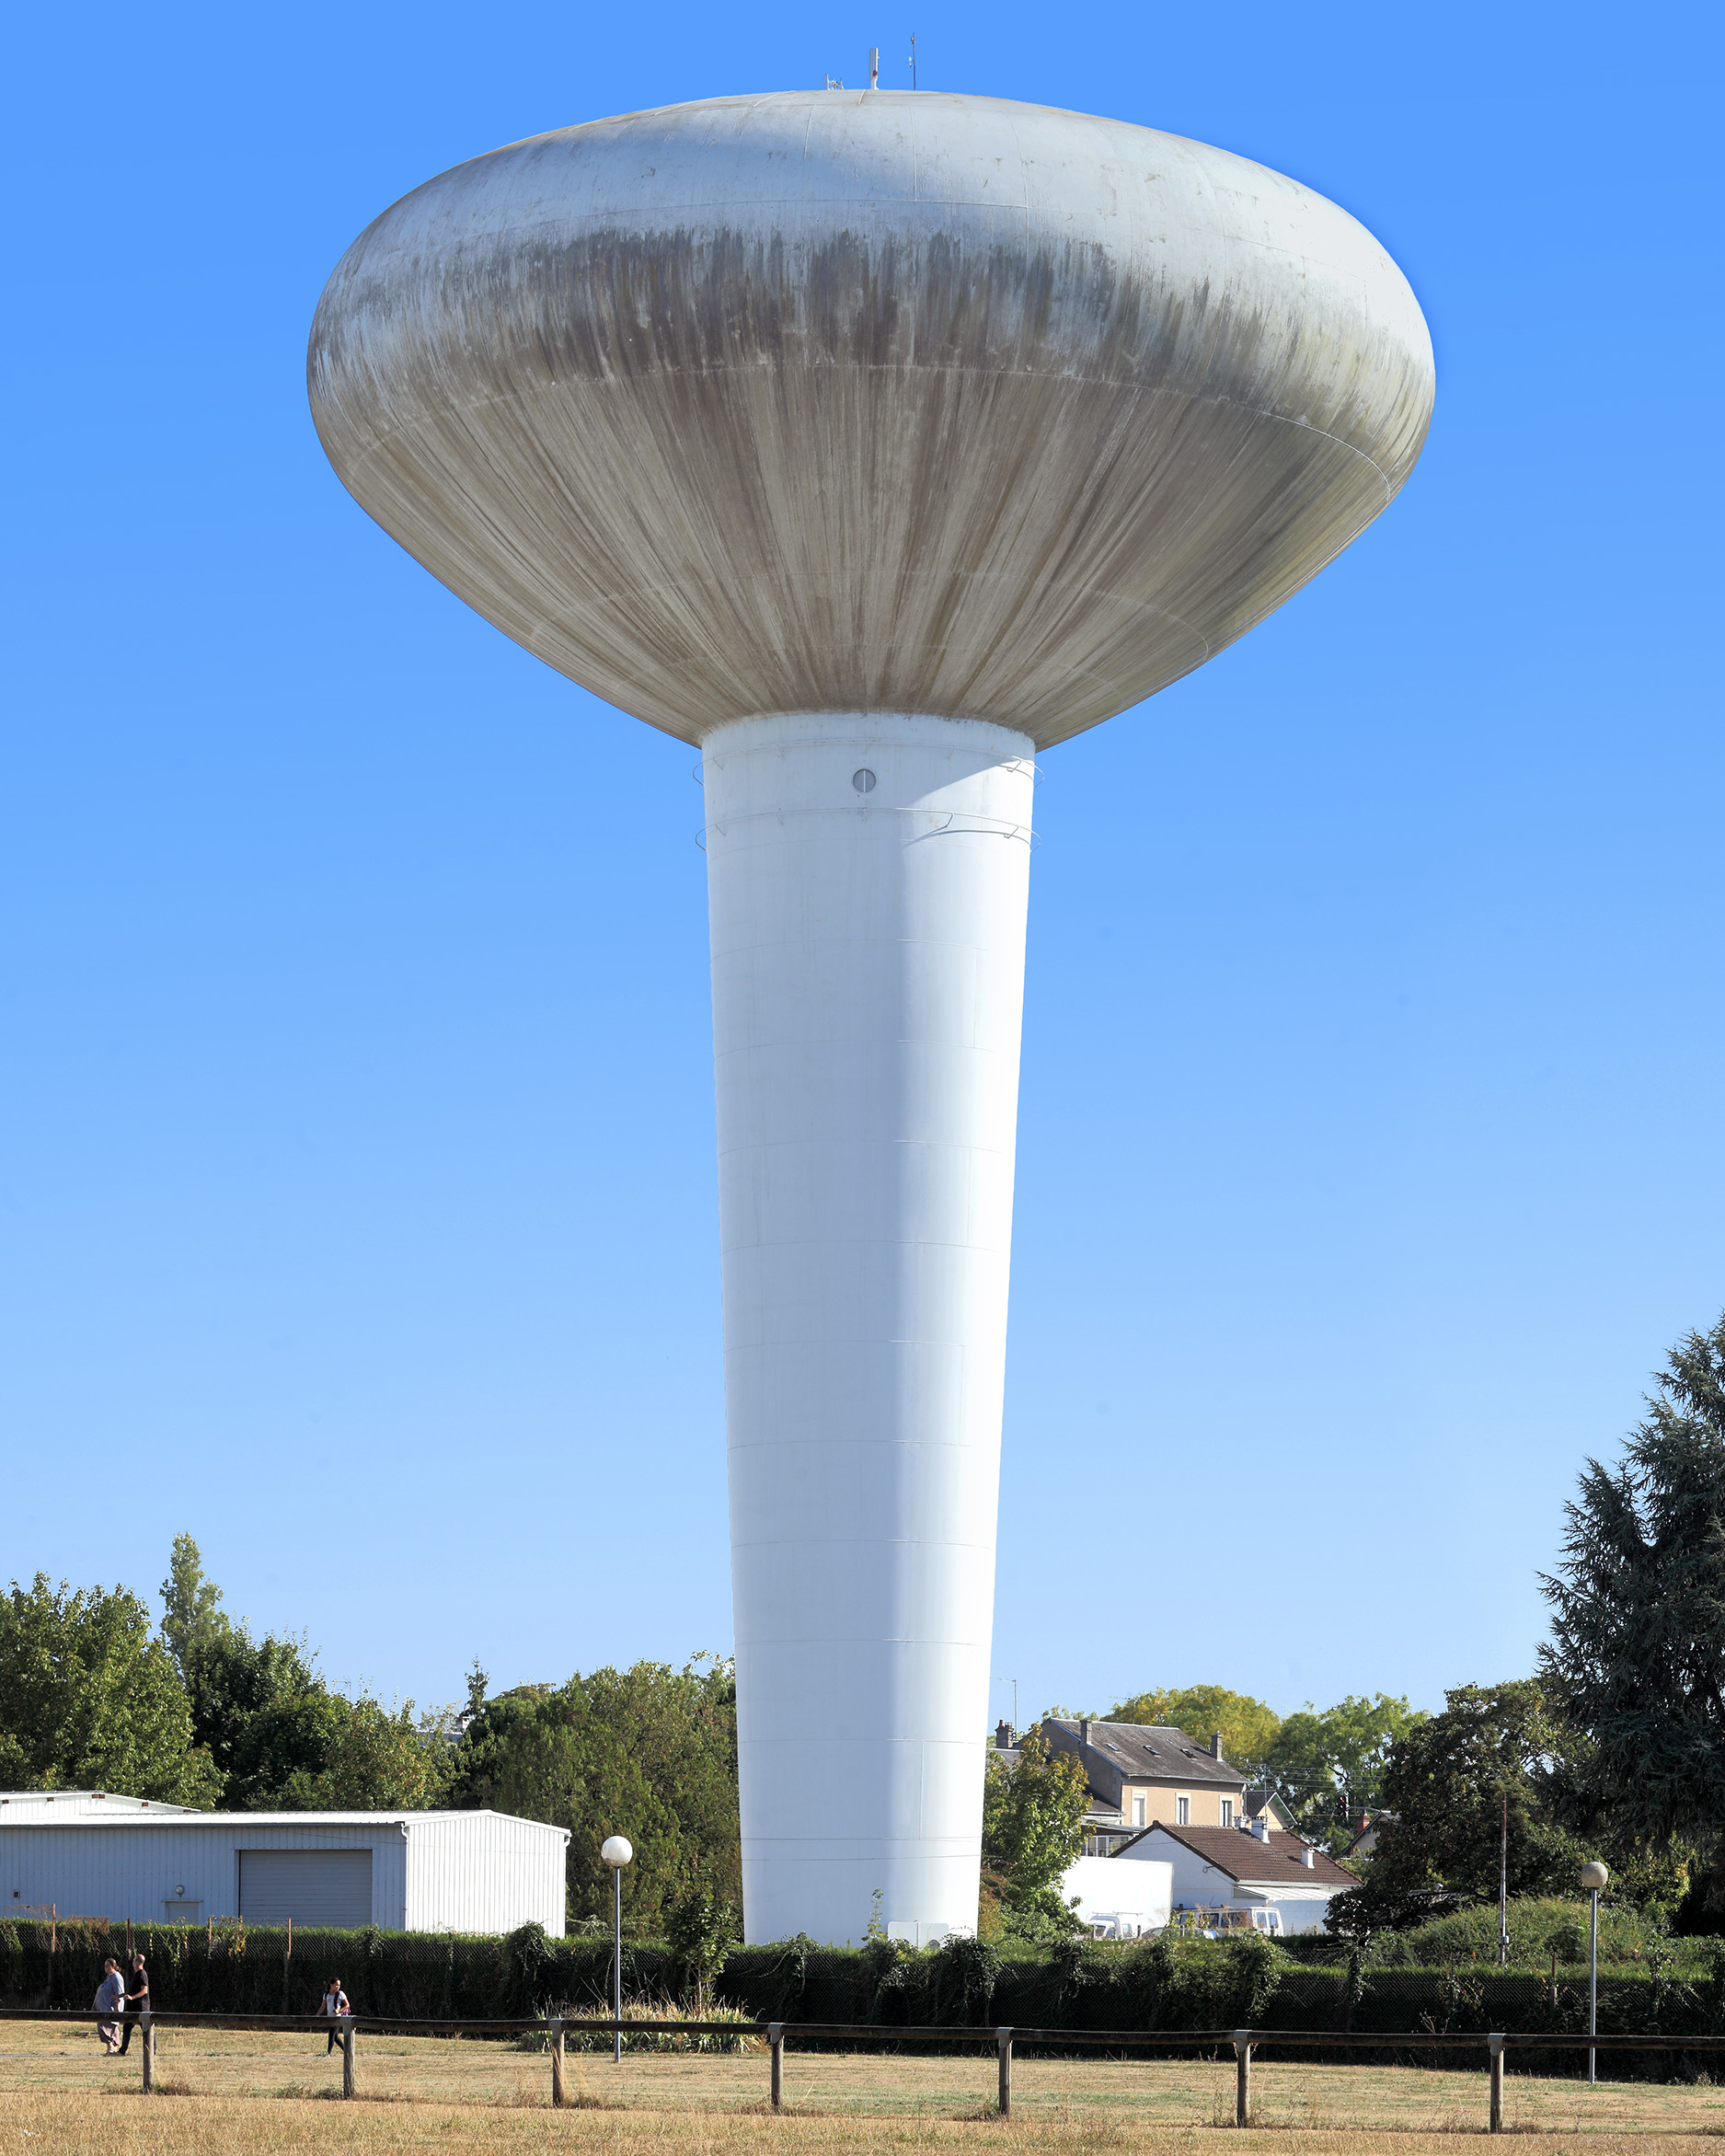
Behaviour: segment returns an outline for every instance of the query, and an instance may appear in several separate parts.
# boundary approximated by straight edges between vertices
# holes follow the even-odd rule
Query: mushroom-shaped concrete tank
[[[314,413],[327,453],[359,502],[442,581],[550,666],[703,752],[711,925],[746,1931],[859,1939],[871,1915],[921,1941],[975,1922],[1033,754],[1111,716],[1199,666],[1291,594],[1384,509],[1418,456],[1432,403],[1431,343],[1409,286],[1372,236],[1331,202],[1243,158],[1129,124],[961,95],[829,92],[721,99],[581,125],[481,156],[424,185],[373,223],[337,268],[316,316],[308,369]]]

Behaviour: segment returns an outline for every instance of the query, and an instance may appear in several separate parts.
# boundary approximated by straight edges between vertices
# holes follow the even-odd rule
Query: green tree
[[[982,1850],[985,1893],[992,1897],[1003,1930],[1017,1937],[1038,1939],[1067,1935],[1075,1928],[1071,1910],[1059,1893],[1059,1881],[1082,1850],[1089,1794],[1082,1765],[1074,1753],[1053,1753],[1041,1732],[1032,1732],[1021,1744],[1016,1763],[1008,1764],[995,1752],[988,1754],[984,1781]]]
[[[190,1689],[196,1728],[224,1776],[224,1804],[231,1809],[282,1808],[290,1784],[321,1773],[346,1724],[348,1703],[324,1685],[300,1642],[270,1636],[255,1641],[244,1627],[235,1625],[203,1649],[190,1664]]]
[[[1589,1459],[1568,1517],[1559,1571],[1541,1583],[1553,1610],[1550,1642],[1541,1654],[1542,1674],[1554,1705],[1585,1735],[1566,1790],[1566,1809],[1579,1830],[1655,1858],[1687,1841],[1718,1871],[1725,1840],[1725,1323],[1724,1317],[1708,1333],[1692,1332],[1674,1348],[1617,1467]]]
[[[1225,1759],[1249,1778],[1261,1770],[1281,1726],[1278,1716],[1265,1702],[1216,1685],[1199,1685],[1174,1689],[1165,1689],[1142,1692],[1116,1704],[1107,1719],[1117,1722],[1176,1728],[1205,1747],[1219,1733]]]
[[[1330,1928],[1353,1932],[1415,1922],[1455,1902],[1496,1900],[1502,1808],[1508,1803],[1508,1885],[1512,1897],[1573,1892],[1577,1870],[1585,1854],[1555,1817],[1554,1793],[1564,1771],[1570,1733],[1549,1712],[1537,1683],[1522,1679],[1491,1687],[1464,1686],[1446,1692],[1444,1712],[1416,1723],[1393,1747],[1383,1778],[1383,1804],[1397,1816],[1384,1831],[1361,1888],[1331,1903]]]
[[[188,1532],[177,1535],[171,1547],[169,1574],[160,1590],[165,1608],[160,1631],[184,1679],[189,1681],[191,1667],[211,1644],[228,1636],[232,1625],[221,1608],[222,1589],[204,1575],[198,1544]]]
[[[191,1707],[195,1738],[208,1750],[221,1779],[223,1804],[231,1809],[425,1809],[439,1802],[450,1751],[439,1730],[414,1721],[411,1707],[389,1711],[367,1697],[352,1702],[327,1686],[303,1637],[267,1635],[259,1639],[224,1610],[222,1589],[205,1575],[196,1539],[182,1532],[173,1542],[168,1577],[162,1585],[162,1637],[181,1672]]]
[[[710,1883],[696,1881],[670,1901],[664,1926],[665,1940],[686,1977],[693,1979],[696,1989],[695,2018],[704,2018],[709,1987],[719,1978],[731,1948],[742,1937],[735,1904],[716,1893]]]
[[[1263,1763],[1268,1781],[1294,1814],[1302,1832],[1339,1848],[1351,1838],[1351,1815],[1382,1809],[1385,1780],[1393,1750],[1425,1716],[1406,1700],[1379,1693],[1373,1697],[1352,1696],[1322,1712],[1311,1704],[1283,1721]]]
[[[352,1701],[330,1695],[337,1712],[321,1763],[315,1772],[301,1769],[291,1774],[282,1792],[282,1808],[297,1810],[426,1810],[442,1804],[451,1770],[448,1750],[441,1733],[441,1716],[416,1722],[411,1701],[392,1712],[367,1696]]]
[[[568,1891],[570,1918],[608,1919],[611,1877],[598,1852],[609,1833],[626,1834],[638,1851],[624,1882],[626,1919],[637,1935],[659,1933],[674,1899],[696,1874],[721,1900],[741,1900],[734,1671],[729,1660],[700,1654],[680,1671],[654,1662],[576,1675],[561,1687],[525,1686],[486,1701],[466,1725],[454,1759],[450,1803],[462,1807],[489,1806],[569,1827]]]
[[[224,1613],[222,1589],[204,1575],[199,1545],[184,1532],[173,1540],[169,1574],[161,1589],[165,1609],[161,1631],[182,1673],[191,1705],[196,1740],[207,1748],[222,1779],[224,1805],[231,1809],[279,1809],[287,1804],[289,1784],[297,1781],[301,1792],[323,1771],[346,1724],[349,1703],[325,1685],[303,1640],[271,1635],[254,1640],[248,1627]]]
[[[196,1745],[185,1688],[169,1649],[155,1634],[148,1607],[128,1590],[52,1588],[46,1574],[38,1574],[29,1590],[15,1583],[0,1602],[0,1773],[16,1788],[97,1788],[207,1809],[218,1799],[219,1779],[208,1754]]]

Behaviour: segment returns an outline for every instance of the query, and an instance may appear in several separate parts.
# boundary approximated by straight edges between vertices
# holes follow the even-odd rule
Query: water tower
[[[701,752],[709,898],[746,1932],[859,1940],[871,1913],[922,1942],[975,1920],[1034,757],[1179,680],[1276,608],[1379,514],[1407,478],[1429,426],[1431,341],[1409,285],[1372,236],[1330,202],[1242,157],[1133,125],[974,96],[837,90],[724,98],[586,123],[477,157],[409,193],[359,236],[328,282],[310,337],[310,399],[327,454],[359,502],[438,579],[551,667]]]

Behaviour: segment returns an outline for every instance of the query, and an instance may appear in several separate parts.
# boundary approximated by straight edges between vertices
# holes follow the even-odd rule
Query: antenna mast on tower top
[[[914,33],[910,35],[910,52],[909,61],[912,75],[912,88],[916,89],[916,40]]]
[[[879,47],[871,47],[869,51],[869,89],[879,89]]]

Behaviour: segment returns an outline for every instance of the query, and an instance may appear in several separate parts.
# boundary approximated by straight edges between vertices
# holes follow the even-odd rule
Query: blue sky
[[[8,651],[0,797],[0,1572],[155,1587],[180,1528],[254,1623],[306,1629],[331,1676],[426,1701],[454,1698],[475,1654],[500,1684],[730,1643],[704,895],[693,754],[554,676],[443,591],[357,511],[323,460],[305,409],[303,346],[319,288],[348,241],[389,201],[464,156],[556,125],[710,94],[861,80],[872,41],[894,86],[914,29],[924,83],[1113,114],[1221,144],[1299,177],[1360,215],[1403,265],[1433,328],[1440,404],[1425,457],[1392,511],[1290,606],[1194,677],[1048,757],[1033,885],[995,1666],[997,1709],[1098,1705],[1152,1683],[1225,1682],[1287,1708],[1380,1688],[1435,1705],[1445,1685],[1524,1673],[1543,1628],[1536,1584],[1584,1456],[1613,1451],[1668,1343],[1725,1307],[1717,584],[1716,16],[1698,9],[1042,10],[945,6],[897,24],[827,6],[750,13],[375,6],[34,13],[17,34],[10,190]]]

